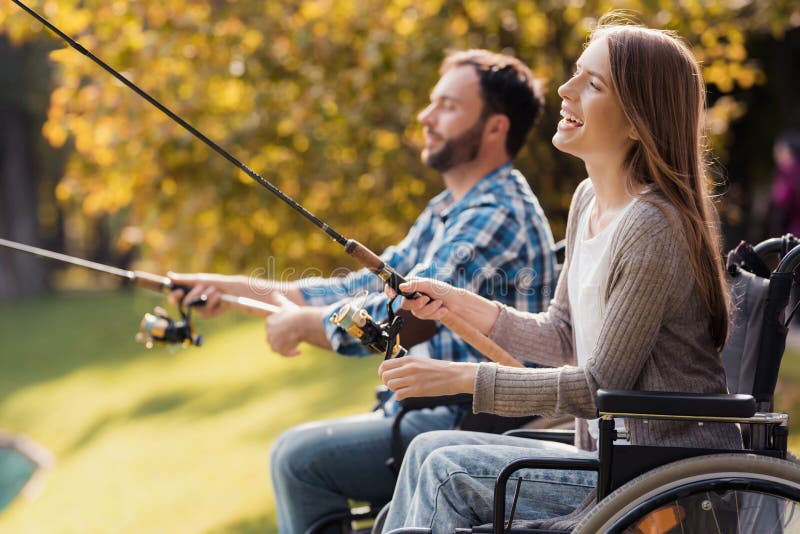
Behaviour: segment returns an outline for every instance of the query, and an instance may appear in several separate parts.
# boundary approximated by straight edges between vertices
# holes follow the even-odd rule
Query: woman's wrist
[[[463,289],[459,290],[469,295],[467,299],[462,299],[466,304],[464,318],[471,322],[482,334],[488,335],[492,329],[500,312],[500,308],[497,302],[488,299]]]
[[[458,377],[458,393],[474,393],[476,376],[478,371],[479,364],[468,362],[455,363],[453,364],[459,367]]]

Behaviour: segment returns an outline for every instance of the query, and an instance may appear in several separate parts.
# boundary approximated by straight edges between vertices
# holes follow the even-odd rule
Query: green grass
[[[142,292],[109,294],[71,294],[0,305],[0,429],[25,433],[54,452],[57,463],[47,476],[44,490],[36,500],[17,499],[0,517],[0,532],[27,533],[260,533],[276,531],[268,468],[268,448],[281,431],[304,421],[364,411],[371,402],[378,358],[350,359],[307,348],[301,358],[283,358],[270,352],[265,345],[262,321],[231,316],[197,324],[206,337],[205,346],[171,352],[165,349],[146,350],[132,341],[142,314],[161,300]],[[776,406],[800,417],[800,353],[789,350],[783,362]],[[800,427],[793,425],[789,447],[800,453]]]
[[[36,500],[17,499],[0,517],[0,532],[29,533],[103,533],[107,532],[220,533],[275,532],[274,515],[268,468],[268,449],[280,432],[305,420],[355,413],[369,408],[379,359],[351,359],[308,348],[300,358],[283,358],[270,352],[264,342],[262,321],[232,317],[197,323],[206,337],[205,346],[171,352],[165,349],[147,350],[132,341],[140,319],[158,300],[140,292],[111,294],[75,294],[20,302],[0,307],[0,429],[25,433],[53,451],[57,464],[47,475],[44,490]]]
[[[800,456],[800,350],[796,348],[787,348],[782,361],[778,382],[775,393],[775,411],[784,412],[790,414],[789,425],[789,448],[795,455]]]

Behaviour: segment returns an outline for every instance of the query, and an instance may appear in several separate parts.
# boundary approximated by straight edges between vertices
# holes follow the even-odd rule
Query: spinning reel
[[[400,345],[399,334],[403,324],[403,319],[395,314],[392,307],[393,299],[387,304],[387,308],[389,317],[387,322],[377,323],[363,308],[368,293],[364,291],[356,295],[353,300],[343,306],[331,319],[333,323],[342,328],[357,339],[364,345],[379,353],[383,353],[385,359],[401,357],[407,355],[407,350]]]
[[[146,313],[140,324],[140,330],[135,337],[136,341],[143,344],[149,349],[155,346],[174,346],[179,345],[185,348],[191,345],[201,346],[203,342],[203,336],[195,333],[191,320],[191,307],[196,306],[201,306],[205,304],[205,296],[192,302],[187,306],[179,305],[180,319],[176,320],[171,319],[165,309],[158,306],[154,308],[154,314]]]

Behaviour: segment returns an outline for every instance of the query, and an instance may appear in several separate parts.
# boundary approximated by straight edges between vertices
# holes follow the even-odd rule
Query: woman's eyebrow
[[[576,63],[576,68],[583,70],[592,76],[598,78],[603,84],[607,86],[609,85],[608,83],[602,74],[596,71],[588,69],[583,69],[581,65],[578,63]]]

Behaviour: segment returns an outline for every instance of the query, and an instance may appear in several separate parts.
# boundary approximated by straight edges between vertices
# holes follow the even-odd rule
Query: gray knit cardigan
[[[587,432],[586,418],[596,418],[595,393],[600,388],[703,393],[727,393],[723,365],[709,332],[709,317],[697,288],[683,230],[674,209],[659,195],[650,193],[640,199],[624,214],[611,241],[609,277],[604,288],[604,316],[599,338],[591,356],[584,366],[577,367],[567,287],[568,271],[581,213],[588,207],[595,191],[589,179],[580,184],[574,195],[568,216],[565,264],[556,287],[554,298],[547,311],[535,314],[519,311],[498,303],[500,314],[489,336],[519,360],[536,362],[553,368],[513,368],[490,363],[480,363],[475,382],[474,411],[511,416],[538,414],[547,416],[570,414],[577,417],[576,446],[590,450],[595,446]],[[700,446],[732,449],[742,447],[740,431],[736,425],[630,419],[625,422],[633,444],[658,444],[664,446]]]

